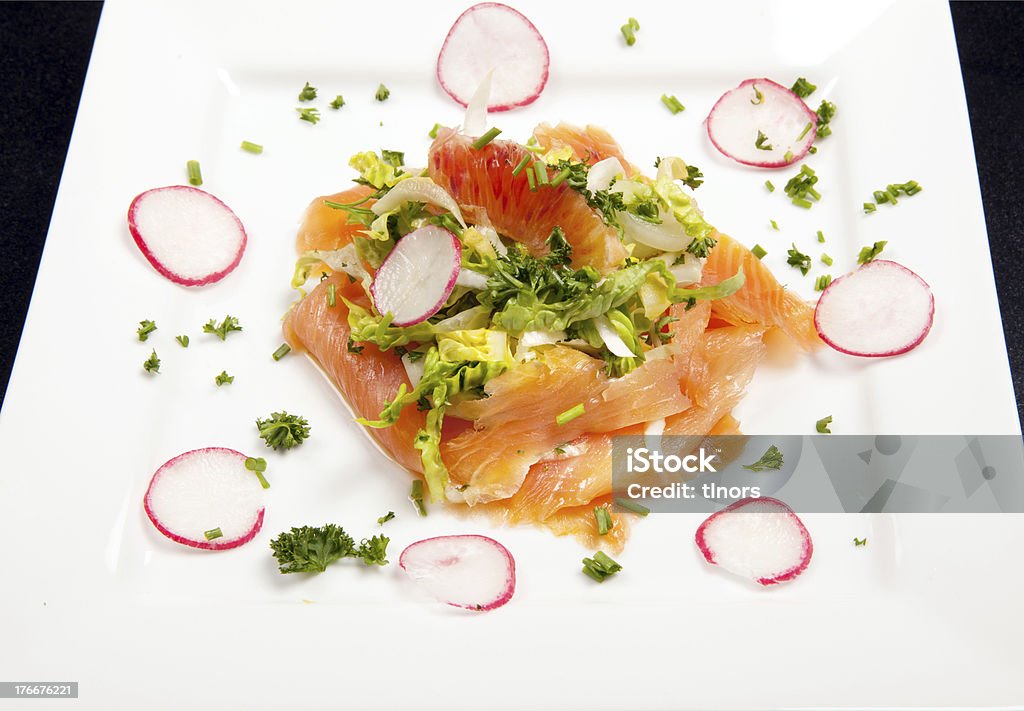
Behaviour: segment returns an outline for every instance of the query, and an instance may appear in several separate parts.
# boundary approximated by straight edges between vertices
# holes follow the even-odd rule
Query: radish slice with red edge
[[[238,547],[253,539],[260,530],[264,519],[263,488],[257,475],[245,467],[246,455],[229,448],[211,447],[186,452],[169,460],[154,473],[144,498],[144,508],[153,525],[165,536],[182,545],[208,550],[222,550]],[[207,534],[219,529],[221,536],[208,538]]]
[[[506,604],[513,596],[515,589],[515,562],[510,552],[496,540],[480,535],[454,535],[430,538],[411,544],[400,554],[399,565],[411,578],[440,600],[452,606],[481,611],[491,610]]]
[[[817,115],[792,91],[766,78],[747,79],[723,95],[713,107],[706,120],[708,136],[715,147],[726,156],[746,165],[769,168],[783,167],[801,160],[808,152],[816,137]],[[758,149],[759,130],[765,137]]]
[[[132,202],[128,211],[128,228],[135,242],[146,258],[158,272],[173,282],[186,286],[202,286],[220,281],[239,264],[247,243],[247,235],[242,223],[229,207],[209,193],[194,187],[177,185],[152,189],[139,194]]]
[[[382,314],[391,313],[394,326],[410,326],[425,320],[439,311],[451,293],[459,276],[461,264],[461,243],[453,233],[437,225],[427,225],[411,232],[401,238],[378,269],[370,289],[377,311]]]
[[[801,574],[809,564],[813,551],[810,535],[799,518],[785,503],[770,497],[741,499],[709,517],[701,524],[696,533],[696,544],[708,563],[719,566],[728,571],[766,586],[790,580]]]
[[[536,100],[547,83],[549,71],[549,52],[545,41],[535,26],[520,12],[502,3],[486,2],[472,6],[460,15],[450,29],[438,56],[436,74],[442,89],[465,108],[488,73],[493,70],[487,111],[496,112],[527,105]]]
[[[928,284],[918,275],[898,263],[887,260],[873,260],[855,271],[832,282],[822,293],[815,310],[814,321],[817,332],[826,343],[840,352],[861,357],[881,357],[898,355],[913,349],[923,341],[932,327],[934,316],[934,297]]]

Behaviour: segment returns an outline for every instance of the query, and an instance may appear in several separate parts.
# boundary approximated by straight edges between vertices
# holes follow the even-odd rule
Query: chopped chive
[[[555,419],[557,425],[561,426],[579,417],[585,413],[585,408],[583,403],[579,403],[571,408],[557,415]]]
[[[240,145],[241,149],[246,151],[257,155],[262,154],[263,150],[263,146],[246,140],[243,140]]]
[[[755,93],[755,98],[750,100],[750,104],[758,105],[762,104],[764,99],[763,94],[756,86],[754,83],[752,86]]]
[[[755,140],[755,148],[759,150],[769,151],[773,150],[773,146],[767,143],[767,136],[760,130],[757,131],[757,136]]]
[[[493,141],[501,132],[501,130],[495,127],[491,127],[488,131],[478,138],[472,144],[472,146],[476,151],[481,149]]]
[[[833,266],[833,260],[828,254],[824,253],[821,256],[821,262],[827,266]]]
[[[673,95],[662,94],[661,101],[674,115],[684,111],[686,107]]]
[[[143,364],[144,370],[149,373],[160,373],[160,365],[161,361],[153,349],[151,355]]]
[[[513,177],[517,177],[530,162],[531,160],[531,156],[525,154],[521,160],[513,170],[512,173]]]
[[[874,212],[878,209],[874,203],[866,202],[863,205],[863,209],[865,214],[869,214]]]
[[[614,503],[618,506],[622,508],[645,517],[650,513],[650,509],[627,498],[616,498]]]
[[[379,102],[384,102],[390,97],[390,91],[382,82],[378,87],[375,93],[375,99]]]
[[[329,104],[332,109],[337,110],[343,107],[346,103],[342,95],[338,94]]]
[[[158,329],[154,321],[148,320],[139,321],[140,326],[137,330],[138,341],[144,342],[148,340],[149,334]]]
[[[807,133],[812,127],[813,124],[810,122],[808,122],[805,127],[801,134],[798,136],[797,141],[802,140]]]
[[[784,155],[784,159],[787,163],[792,161],[794,155],[791,150],[790,152],[788,149]]]
[[[420,516],[427,516],[427,510],[424,501],[424,489],[423,480],[419,479],[415,479],[412,483],[409,499]]]
[[[393,511],[389,511],[384,515],[377,519],[378,524],[381,525],[395,518],[395,514]]]
[[[593,558],[583,558],[583,573],[600,583],[609,577],[622,570],[622,566],[615,561],[602,551],[599,551],[595,553]]]
[[[272,357],[275,361],[279,361],[292,350],[289,345],[285,343],[281,345],[278,349],[273,352]]]
[[[569,177],[572,171],[571,168],[565,168],[560,172],[551,180],[550,185],[552,187],[557,187]]]
[[[860,538],[854,537],[853,542],[856,547],[861,547],[866,546],[867,542],[867,538]]]
[[[327,291],[327,300],[328,306],[332,308],[336,306],[336,294],[335,283],[330,283],[332,284],[328,284]]]
[[[817,146],[812,145],[808,150],[808,153],[813,154],[817,154],[818,150]]]
[[[189,160],[186,165],[189,184],[193,186],[201,186],[203,183],[199,162],[196,160]]]
[[[803,77],[799,77],[791,88],[792,92],[801,98],[806,98],[812,94],[816,90],[817,86],[808,82],[806,78]]]
[[[540,161],[535,162],[533,167],[536,177],[537,186],[543,186],[548,184],[549,180],[547,166],[544,162]]]
[[[606,505],[593,508],[599,535],[605,535],[610,531],[614,524],[614,523]]]
[[[545,153],[546,151],[543,146],[527,144],[523,146],[526,150],[536,154]]]
[[[629,17],[627,23],[621,26],[620,30],[628,46],[633,46],[636,41],[635,32],[639,30],[640,26],[638,22],[634,17]]]
[[[817,421],[815,424],[816,430],[818,433],[827,434],[831,434],[830,425],[833,419],[831,415]]]
[[[757,259],[761,259],[767,254],[766,250],[759,245],[760,244],[755,244],[751,251]]]
[[[189,335],[180,335],[175,337],[175,340],[184,348],[188,348],[189,344]]]
[[[307,108],[302,108],[300,107],[295,109],[299,114],[299,119],[315,125],[320,119],[319,111],[315,107]]]
[[[529,186],[529,191],[535,192],[537,188],[536,183],[536,177],[534,172],[531,167],[526,170],[526,174]]]
[[[779,230],[779,226],[778,225],[774,219],[770,219],[769,221],[771,225],[772,228],[777,231]]]
[[[317,97],[317,89],[309,84],[308,80],[298,96],[298,100],[305,102],[311,101]]]
[[[265,479],[264,474],[267,468],[267,463],[265,459],[261,457],[259,458],[248,457],[244,463],[245,468],[255,474],[259,481],[262,488],[266,489],[270,488],[269,482]]]
[[[870,247],[863,247],[858,256],[858,264],[865,264],[874,260],[883,250],[887,243],[887,241],[877,241]]]
[[[832,279],[831,275],[825,274],[818,277],[815,283],[815,291],[823,291],[831,283]]]
[[[770,180],[766,180],[764,184],[770,193],[775,191],[775,187],[771,182]]]
[[[817,238],[819,243],[825,243],[825,238],[823,233],[824,232],[820,230],[818,231],[817,232]]]
[[[217,527],[218,528],[211,529],[204,532],[204,536],[208,542],[209,541],[214,540],[223,536],[221,528]]]
[[[813,203],[803,198],[793,198],[792,203],[797,206],[806,209],[810,209],[813,205]]]
[[[432,129],[428,132],[428,136],[432,139],[436,139],[439,129],[443,126],[439,123],[435,123]]]
[[[227,374],[225,369],[225,371],[215,377],[215,382],[218,388],[226,384],[232,384],[234,380],[234,376]]]

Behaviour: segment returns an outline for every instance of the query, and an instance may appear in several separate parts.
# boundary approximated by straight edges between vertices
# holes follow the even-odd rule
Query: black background
[[[27,309],[69,141],[102,3],[84,2],[0,3],[0,246],[0,383],[5,391]],[[1024,166],[1024,52],[1019,45],[1024,38],[1024,2],[955,2],[951,5],[968,104],[1002,316],[1016,393],[1024,392],[1024,283],[1017,271],[1024,263]],[[893,130],[928,130],[926,115],[894,117]],[[910,82],[928,67],[901,67],[878,81]],[[951,374],[944,381],[969,385],[970,372]],[[131,105],[131,87],[125,87],[124,102]],[[936,150],[942,150],[943,139],[936,138]]]

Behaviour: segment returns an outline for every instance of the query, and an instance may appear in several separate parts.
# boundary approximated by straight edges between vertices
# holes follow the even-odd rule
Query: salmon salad
[[[612,440],[627,434],[699,435],[740,433],[733,411],[773,342],[809,352],[820,345],[812,306],[782,286],[755,253],[715,228],[694,200],[701,173],[678,157],[659,158],[649,175],[628,160],[617,142],[600,127],[540,124],[524,142],[497,137],[495,130],[478,137],[439,127],[423,166],[408,166],[398,151],[364,152],[352,157],[356,186],[312,200],[299,227],[294,285],[303,294],[283,322],[287,343],[316,362],[344,398],[359,423],[383,451],[421,483],[430,502],[485,510],[504,522],[537,524],[594,546],[599,534],[593,510],[612,503]],[[629,514],[622,514],[616,526],[600,538],[603,545],[621,548],[628,533]]]

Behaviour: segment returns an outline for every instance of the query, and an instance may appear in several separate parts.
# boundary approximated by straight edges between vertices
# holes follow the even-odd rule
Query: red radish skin
[[[720,558],[725,557],[721,550],[717,555],[708,539],[709,535],[716,523],[723,521],[723,517],[741,515],[744,509],[755,508],[757,513],[776,513],[786,516],[786,522],[793,527],[801,541],[801,549],[789,565],[784,566],[768,575],[760,575],[750,578],[764,587],[792,580],[801,574],[809,565],[813,552],[813,545],[810,535],[800,519],[786,504],[777,499],[768,497],[742,499],[717,512],[704,521],[697,530],[695,537],[696,545],[708,563],[717,566],[721,564]],[[736,544],[742,546],[756,545],[765,542],[757,540],[744,540]],[[746,577],[738,571],[730,570],[730,572]]]
[[[494,70],[490,94],[492,103],[487,106],[489,112],[501,112],[532,104],[545,88],[549,75],[550,56],[546,42],[531,21],[518,11],[502,3],[486,2],[471,6],[457,18],[448,33],[438,56],[436,74],[440,86],[450,97],[464,107],[468,106],[474,92],[489,70]]]
[[[780,168],[798,162],[806,156],[816,138],[817,114],[789,89],[767,78],[752,78],[744,81],[735,88],[722,95],[711,110],[705,122],[709,138],[716,149],[724,155],[744,165],[766,168]],[[767,144],[773,146],[773,150],[761,151],[755,145],[759,129],[768,137]],[[764,96],[762,105],[750,104],[751,99],[756,98],[755,86]],[[809,122],[811,127],[802,138],[798,138]],[[788,161],[785,157],[787,150],[793,154]]]
[[[889,260],[873,260],[853,272],[835,280],[822,292],[815,310],[814,323],[819,336],[832,348],[844,354],[862,357],[891,357],[909,352],[922,343],[931,330],[934,320],[934,296],[927,282],[905,266]]]
[[[461,270],[461,242],[453,233],[435,225],[427,225],[405,235],[387,256],[376,273],[370,289],[374,304],[380,314],[391,313],[393,325],[401,327],[413,325],[424,321],[442,308],[452,291]]]
[[[171,540],[182,545],[203,550],[225,550],[238,547],[252,540],[262,528],[266,509],[261,505],[256,509],[240,534],[232,537],[224,537],[207,540],[203,537],[186,535],[176,526],[164,521],[157,510],[161,503],[158,499],[160,495],[159,487],[164,483],[162,478],[173,476],[177,467],[195,458],[213,459],[211,466],[231,468],[251,479],[256,489],[261,489],[258,478],[251,472],[245,469],[246,455],[231,449],[219,447],[211,447],[185,452],[167,461],[154,473],[144,497],[144,508],[148,517],[158,531]],[[221,525],[212,518],[207,531]],[[193,497],[196,492],[189,492]]]
[[[400,556],[399,565],[412,579],[426,586],[436,596],[448,605],[476,611],[489,611],[505,605],[514,595],[516,582],[514,557],[499,541],[481,535],[469,534],[433,537],[416,542],[408,546]],[[473,591],[483,596],[478,599],[452,599],[459,595],[466,595],[466,588],[482,582],[492,590]]]
[[[191,186],[175,185],[148,190],[135,197],[128,210],[128,225],[132,238],[149,263],[162,275],[173,282],[185,286],[203,286],[220,281],[239,265],[247,244],[247,234],[240,220],[228,206],[210,193]],[[192,263],[199,247],[210,249],[205,264],[197,265]],[[201,228],[202,234],[196,234],[196,224]],[[152,215],[157,209],[167,214]],[[201,237],[205,242],[196,241]]]

